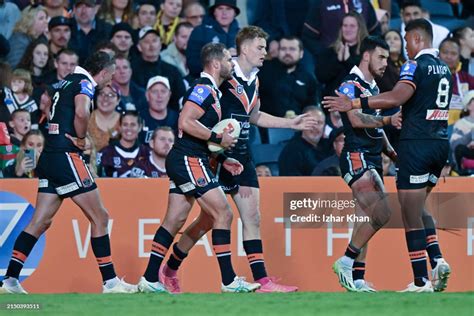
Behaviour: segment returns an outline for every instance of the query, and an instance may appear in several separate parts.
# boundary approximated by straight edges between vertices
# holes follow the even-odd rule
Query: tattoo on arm
[[[355,114],[360,120],[362,124],[369,128],[374,128],[383,127],[383,117],[365,114],[359,111],[358,110]]]

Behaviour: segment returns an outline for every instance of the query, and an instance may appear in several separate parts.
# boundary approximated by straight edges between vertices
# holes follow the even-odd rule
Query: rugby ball
[[[211,130],[217,134],[221,134],[226,130],[233,137],[238,137],[240,134],[241,129],[240,127],[240,123],[235,119],[226,119],[219,121]],[[218,144],[216,144],[212,142],[208,142],[208,149],[212,152],[219,152],[223,150],[223,147]]]

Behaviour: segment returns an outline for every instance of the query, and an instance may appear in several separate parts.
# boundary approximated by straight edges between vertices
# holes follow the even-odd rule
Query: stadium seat
[[[251,124],[249,132],[249,144],[250,146],[263,143],[262,142],[260,132],[258,127],[252,124]]]
[[[448,16],[453,17],[453,13],[452,6],[445,0],[422,0],[421,3],[422,7],[428,11],[429,11],[431,16],[436,15]]]
[[[285,142],[291,139],[294,135],[294,130],[290,129],[272,128],[268,128],[268,143],[271,144],[277,144]]]
[[[283,148],[284,148],[284,144],[261,144],[259,145],[255,145],[251,146],[251,153],[252,159],[255,165],[264,164],[268,166],[271,170],[273,176],[279,176],[278,163],[278,159]]]

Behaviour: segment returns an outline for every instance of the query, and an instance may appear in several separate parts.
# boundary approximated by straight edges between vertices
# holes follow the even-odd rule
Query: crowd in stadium
[[[449,127],[451,150],[444,175],[474,175],[474,10],[473,1],[443,0],[221,0],[212,1],[182,0],[31,0],[0,0],[0,125],[0,178],[35,178],[34,168],[44,146],[44,133],[47,129],[46,103],[54,102],[53,89],[92,53],[99,50],[115,56],[116,71],[111,84],[96,92],[88,129],[86,156],[93,171],[100,177],[166,177],[165,159],[175,140],[182,98],[202,70],[200,59],[201,48],[208,42],[223,43],[233,55],[237,55],[235,38],[240,28],[247,25],[258,25],[269,34],[266,59],[259,71],[261,110],[279,117],[291,118],[303,113],[309,113],[318,121],[318,127],[308,131],[296,132],[292,130],[252,127],[249,134],[252,156],[259,176],[341,176],[338,159],[344,143],[344,136],[340,114],[322,109],[321,101],[324,96],[333,95],[343,79],[360,60],[360,44],[369,34],[383,36],[390,48],[390,56],[384,76],[376,81],[381,92],[390,91],[398,80],[401,67],[407,58],[404,46],[404,27],[410,20],[423,17],[431,21],[434,32],[433,47],[440,49],[440,58],[448,65],[453,77],[453,96],[449,105]],[[396,151],[399,130],[388,126],[384,129]],[[384,175],[395,175],[395,168],[388,157],[384,156]],[[399,109],[393,109],[382,114],[391,115]]]

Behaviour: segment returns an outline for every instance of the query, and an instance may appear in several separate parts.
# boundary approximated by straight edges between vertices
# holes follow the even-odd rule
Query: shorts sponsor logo
[[[79,187],[77,183],[74,182],[60,187],[58,187],[56,189],[56,193],[57,191],[58,195],[64,195],[68,193],[72,192],[78,189],[79,189]]]
[[[176,188],[176,184],[174,182],[170,180],[170,183],[169,188],[171,189],[175,189]]]
[[[195,188],[194,184],[193,184],[189,182],[181,185],[179,185],[180,190],[184,193],[194,190]]]
[[[426,183],[429,179],[430,174],[428,173],[427,173],[423,175],[414,176],[416,175],[410,175],[410,182],[411,184],[415,184]]]
[[[442,110],[437,109],[433,110],[428,110],[427,109],[426,120],[448,120],[449,114],[448,110]]]
[[[438,180],[438,177],[434,176],[436,175],[431,174],[429,177],[429,181],[432,183],[436,184]]]
[[[39,188],[44,188],[48,187],[49,184],[47,179],[39,179]]]
[[[83,186],[86,188],[92,186],[93,182],[90,178],[86,178],[82,180]]]
[[[198,186],[203,187],[207,184],[207,182],[205,178],[201,177],[199,178],[198,178],[196,182]]]
[[[48,126],[48,134],[52,134],[55,135],[59,134],[59,124],[55,123],[49,123]]]
[[[345,182],[348,183],[352,180],[353,177],[348,173],[346,173],[346,174],[343,179],[344,179]]]

